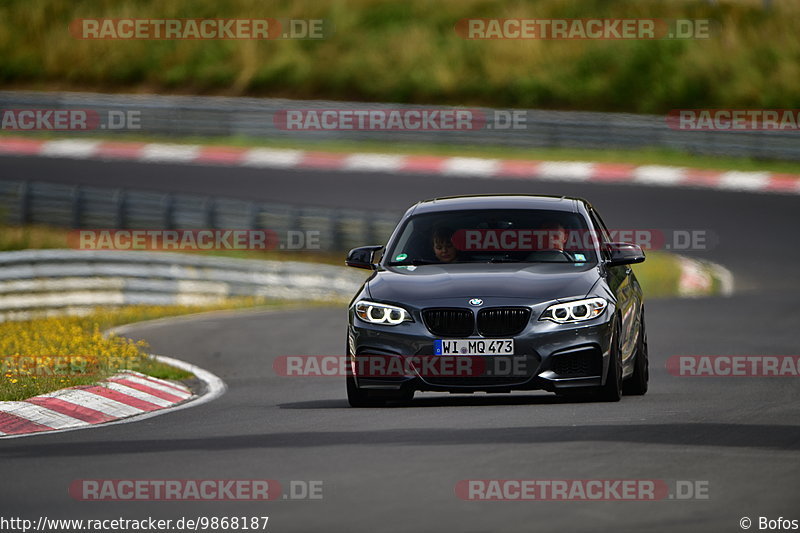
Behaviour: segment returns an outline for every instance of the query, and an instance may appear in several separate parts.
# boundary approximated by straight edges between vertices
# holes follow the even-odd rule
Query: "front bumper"
[[[531,319],[521,334],[502,338],[513,338],[515,342],[515,356],[446,356],[453,358],[470,358],[471,373],[457,375],[426,371],[418,362],[422,359],[434,358],[434,342],[438,337],[429,331],[417,313],[413,313],[415,321],[393,326],[369,324],[355,317],[351,311],[348,329],[348,354],[358,387],[363,389],[393,391],[404,389],[451,392],[509,392],[513,390],[545,390],[554,392],[594,388],[603,385],[608,365],[612,326],[612,310],[608,309],[599,317],[583,323],[561,324],[538,320],[542,309],[533,308]],[[403,375],[381,376],[359,372],[369,355],[401,358],[413,362],[404,367],[414,370]],[[479,339],[492,339],[475,334],[458,338]]]

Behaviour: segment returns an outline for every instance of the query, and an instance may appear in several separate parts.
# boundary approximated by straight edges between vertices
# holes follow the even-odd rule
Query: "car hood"
[[[370,297],[378,300],[423,305],[434,304],[436,300],[459,298],[506,298],[523,299],[532,303],[586,295],[599,278],[597,265],[586,264],[552,263],[515,263],[503,264],[468,263],[445,265],[426,265],[415,267],[391,267],[377,271],[367,284]]]

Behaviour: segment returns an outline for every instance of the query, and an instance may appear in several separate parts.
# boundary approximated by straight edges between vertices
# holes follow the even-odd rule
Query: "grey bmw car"
[[[648,355],[642,290],[630,266],[646,259],[636,244],[613,242],[600,214],[585,199],[526,195],[479,195],[430,199],[412,206],[403,216],[385,246],[366,246],[350,250],[346,265],[373,271],[350,303],[347,339],[347,395],[351,407],[367,407],[412,400],[415,391],[508,393],[514,390],[546,390],[561,395],[582,395],[604,401],[619,401],[623,394],[644,395],[648,386]]]

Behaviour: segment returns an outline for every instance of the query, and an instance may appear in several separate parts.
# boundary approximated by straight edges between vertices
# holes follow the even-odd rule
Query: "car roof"
[[[433,198],[418,203],[413,210],[413,214],[419,214],[446,211],[473,209],[526,209],[577,212],[577,206],[578,202],[588,205],[584,199],[562,196],[535,195],[521,194],[482,194]]]

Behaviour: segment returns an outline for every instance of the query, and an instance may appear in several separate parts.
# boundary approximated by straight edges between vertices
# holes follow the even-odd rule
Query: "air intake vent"
[[[599,348],[583,348],[564,353],[553,355],[552,370],[561,377],[585,377],[598,376],[602,374],[602,354]]]

